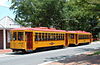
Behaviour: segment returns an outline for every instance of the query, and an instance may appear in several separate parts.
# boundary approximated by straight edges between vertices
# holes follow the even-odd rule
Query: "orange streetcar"
[[[67,43],[70,44],[75,44],[76,45],[84,43],[91,43],[92,41],[92,34],[88,32],[82,31],[67,31]]]
[[[64,30],[57,30],[54,28],[40,27],[36,27],[38,28],[19,28],[13,29],[11,30],[12,38],[11,42],[10,43],[10,48],[15,52],[20,51],[24,52],[25,51],[32,51],[37,49],[38,48],[44,47],[59,46],[66,46],[66,40],[65,42],[66,39],[65,34],[66,36],[66,31]]]

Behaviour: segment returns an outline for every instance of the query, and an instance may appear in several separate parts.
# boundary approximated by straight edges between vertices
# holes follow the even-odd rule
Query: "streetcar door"
[[[75,44],[75,35],[73,34],[69,34],[69,38],[68,36],[69,39],[68,40],[69,44]]]
[[[27,48],[28,50],[32,50],[33,46],[33,33],[31,32],[26,32],[25,34],[26,38],[26,42]]]
[[[68,38],[68,34],[65,35],[66,39],[65,45],[68,46],[69,45]]]

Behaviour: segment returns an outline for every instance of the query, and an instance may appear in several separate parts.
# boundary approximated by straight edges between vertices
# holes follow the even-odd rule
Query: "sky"
[[[15,16],[12,10],[9,9],[9,8],[11,5],[11,0],[0,0],[0,19],[1,19],[6,16],[8,16],[12,18],[13,20]]]

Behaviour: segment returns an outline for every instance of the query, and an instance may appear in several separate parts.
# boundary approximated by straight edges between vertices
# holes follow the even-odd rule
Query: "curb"
[[[4,50],[0,50],[0,54],[11,52],[13,51],[10,49],[6,49]]]

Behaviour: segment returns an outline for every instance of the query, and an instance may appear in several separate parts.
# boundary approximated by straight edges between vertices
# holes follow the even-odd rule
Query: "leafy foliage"
[[[15,20],[21,24],[27,26],[35,27],[36,26],[44,26],[48,27],[52,26],[56,28],[63,28],[63,26],[59,24],[64,24],[65,21],[62,21],[64,17],[63,14],[64,14],[63,11],[63,6],[64,8],[63,4],[64,2],[60,0],[40,0],[42,1],[38,0],[12,0],[12,4],[13,4],[10,9],[13,9],[15,11],[16,15]]]
[[[92,31],[93,27],[95,27],[96,26],[98,22],[97,21],[97,16],[99,16],[100,11],[96,12],[95,12],[98,7],[98,3],[93,4],[95,3],[94,2],[90,3],[92,2],[88,0],[68,0],[70,1],[66,2],[65,7],[66,12],[66,16],[67,18],[66,19],[68,20],[68,24],[69,24],[71,30],[79,30]]]
[[[78,30],[93,31],[94,27],[99,26],[98,22],[98,18],[100,18],[100,1],[98,0],[12,0],[12,6],[9,8],[15,11],[14,12],[16,15],[15,20],[19,23],[25,26],[37,27],[41,26],[48,27],[52,27],[60,29],[71,30]]]

